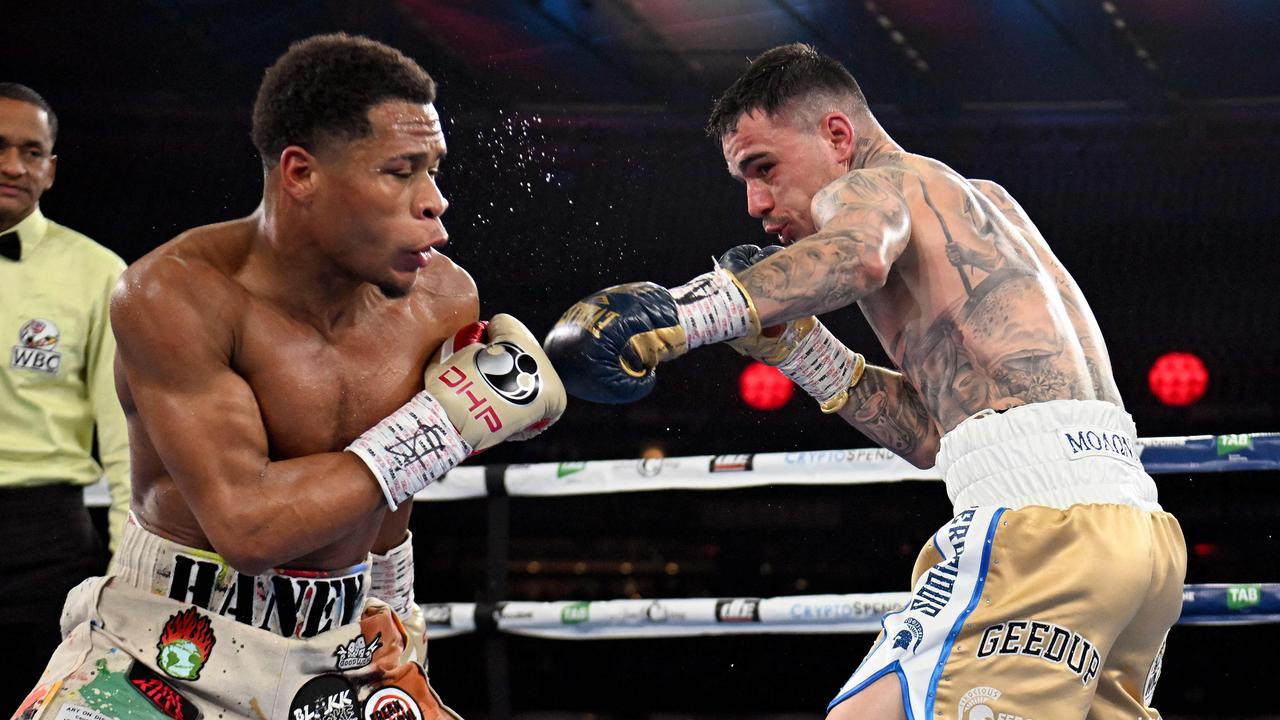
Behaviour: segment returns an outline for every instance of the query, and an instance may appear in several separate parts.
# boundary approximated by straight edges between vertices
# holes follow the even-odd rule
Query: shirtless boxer
[[[457,717],[437,702],[418,663],[401,664],[401,649],[416,644],[386,605],[413,627],[412,558],[407,529],[413,495],[470,454],[507,439],[527,439],[555,421],[564,410],[564,389],[529,330],[508,315],[478,324],[477,288],[469,275],[436,250],[448,239],[440,218],[449,205],[434,182],[446,152],[433,81],[414,61],[369,39],[330,34],[297,43],[266,72],[254,109],[253,138],[264,162],[263,204],[249,217],[187,231],[130,267],[112,299],[112,318],[120,344],[117,381],[133,444],[134,513],[109,575],[73,591],[62,619],[66,636],[23,713],[55,717],[124,717],[123,708],[154,706],[169,716],[273,718],[404,717]]]
[[[1019,205],[995,183],[968,180],[936,160],[905,152],[878,125],[849,71],[803,44],[772,49],[756,59],[716,103],[707,129],[720,144],[731,175],[746,185],[748,211],[787,247],[766,249],[739,245],[724,256],[717,269],[671,291],[648,282],[617,286],[588,297],[567,311],[544,343],[572,395],[603,402],[632,402],[653,387],[655,365],[701,345],[721,341],[778,367],[831,412],[919,467],[938,466],[957,514],[926,544],[916,564],[909,607],[885,617],[884,632],[828,708],[829,718],[1158,718],[1150,706],[1166,633],[1180,613],[1186,549],[1177,521],[1157,505],[1156,488],[1137,460],[1134,424],[1122,406],[1099,329],[1083,295]],[[858,305],[897,369],[873,367],[831,335],[813,316]]]

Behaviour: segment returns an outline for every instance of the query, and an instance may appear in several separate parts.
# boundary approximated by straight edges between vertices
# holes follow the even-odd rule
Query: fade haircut
[[[297,42],[266,71],[255,101],[252,122],[252,139],[266,168],[274,168],[284,148],[294,144],[314,153],[330,142],[368,137],[373,130],[367,114],[370,109],[381,102],[397,100],[418,104],[432,103],[435,98],[435,82],[416,62],[395,49],[365,37],[336,33],[316,36]]]
[[[857,82],[841,63],[820,53],[809,44],[794,43],[770,49],[753,60],[745,71],[715,103],[706,126],[707,135],[719,142],[734,131],[741,117],[762,110],[771,120],[780,118],[790,126],[802,129],[813,126],[826,113],[837,110],[853,115],[867,113],[866,100]]]
[[[52,141],[56,143],[58,131],[58,121],[55,113],[47,101],[39,94],[28,86],[12,82],[2,82],[0,86],[0,97],[28,103],[38,107],[46,113]]]

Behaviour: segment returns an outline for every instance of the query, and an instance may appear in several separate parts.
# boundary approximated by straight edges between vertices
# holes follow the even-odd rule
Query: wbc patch
[[[59,331],[56,325],[47,319],[33,318],[22,325],[18,333],[19,344],[12,346],[10,368],[39,372],[55,375],[59,372],[62,355],[55,350],[59,341]]]

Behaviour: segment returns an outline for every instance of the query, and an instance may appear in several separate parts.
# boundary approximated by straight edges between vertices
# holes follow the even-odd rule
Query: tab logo
[[[1241,611],[1258,605],[1261,601],[1261,586],[1257,584],[1242,585],[1233,585],[1227,588],[1227,609],[1233,611]]]
[[[562,608],[561,613],[561,620],[562,624],[580,624],[589,621],[589,602],[583,601],[570,604]]]
[[[1216,437],[1216,454],[1220,457],[1247,450],[1254,450],[1253,437],[1249,434],[1229,434]]]
[[[557,465],[557,478],[560,479],[580,472],[586,469],[587,462],[562,462]]]
[[[46,373],[54,376],[60,368],[61,356],[55,349],[59,341],[59,332],[57,326],[50,321],[42,318],[33,318],[22,325],[18,334],[20,344],[12,346],[10,368]]]

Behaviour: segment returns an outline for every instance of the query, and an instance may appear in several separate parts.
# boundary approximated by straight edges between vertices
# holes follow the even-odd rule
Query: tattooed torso
[[[905,457],[917,451],[921,438],[946,433],[975,412],[1057,399],[1103,399],[1119,403],[1106,351],[1087,303],[1022,209],[997,184],[968,180],[935,160],[902,152],[883,153],[817,192],[810,209],[818,232],[797,242],[791,252],[773,257],[749,277],[748,288],[767,299],[757,304],[766,308],[771,298],[790,316],[831,311],[857,302],[902,375],[869,374],[854,392],[856,408],[847,419]]]
[[[1034,226],[1019,227],[982,191],[939,162],[900,153],[885,158],[883,167],[898,166],[901,191],[911,215],[911,237],[890,269],[883,287],[863,297],[859,303],[891,358],[919,393],[923,404],[945,433],[974,413],[987,408],[999,410],[1023,404],[1058,399],[1092,399],[1098,396],[1089,372],[1091,366],[1110,377],[1110,367],[1087,358],[1056,282],[1026,235]]]

